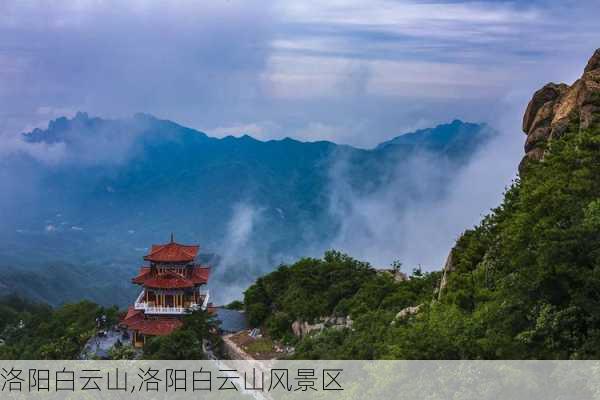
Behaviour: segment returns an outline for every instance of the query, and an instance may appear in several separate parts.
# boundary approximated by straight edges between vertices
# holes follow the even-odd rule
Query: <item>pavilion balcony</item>
[[[134,304],[134,310],[143,310],[145,314],[161,314],[176,315],[187,314],[194,310],[199,309],[206,310],[208,305],[209,294],[206,290],[206,294],[202,294],[198,297],[199,303],[193,302],[187,303],[185,307],[180,307],[157,304],[154,302],[145,302],[145,293],[143,290],[138,296]]]

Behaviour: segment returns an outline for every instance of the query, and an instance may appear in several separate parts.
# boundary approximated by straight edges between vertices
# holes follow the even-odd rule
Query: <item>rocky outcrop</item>
[[[333,316],[329,317],[320,317],[320,323],[310,324],[306,321],[301,321],[297,320],[292,323],[292,330],[293,334],[297,337],[302,337],[307,335],[313,332],[319,332],[326,328],[340,329],[351,328],[353,322],[350,316],[342,317],[338,317]]]
[[[423,304],[418,304],[420,305],[409,307],[407,307],[398,312],[392,322],[392,325],[394,325],[396,321],[402,320],[408,317],[416,314],[420,311],[423,306]]]
[[[528,160],[541,160],[544,156],[548,142],[563,135],[571,123],[575,124],[581,129],[585,129],[598,122],[597,114],[600,110],[600,49],[598,49],[590,59],[581,78],[571,85],[550,83],[545,86],[534,94],[526,109],[523,120],[523,130],[527,136],[525,144],[525,155],[519,167],[520,172],[523,172]]]
[[[387,275],[391,276],[394,280],[396,282],[400,282],[408,280],[408,276],[404,273],[399,270],[391,269],[378,269],[377,272],[382,275]]]
[[[590,72],[594,70],[600,69],[600,49],[597,49],[593,56],[590,59],[584,70],[585,73]]]

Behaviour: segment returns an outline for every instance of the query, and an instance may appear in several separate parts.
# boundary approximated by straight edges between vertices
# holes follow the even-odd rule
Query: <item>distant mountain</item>
[[[490,132],[485,124],[466,123],[459,120],[455,120],[448,124],[441,124],[433,128],[423,129],[401,135],[378,145],[376,149],[382,149],[391,145],[408,146],[412,148],[416,147],[432,151],[443,151],[444,149],[455,148],[455,149],[464,148],[466,152],[470,151],[482,141],[487,139],[486,135],[481,133]]]
[[[317,254],[329,247],[338,232],[341,215],[332,212],[332,198],[344,198],[347,192],[359,196],[395,182],[406,189],[406,203],[443,195],[451,183],[451,178],[494,133],[486,126],[455,121],[449,124],[400,136],[369,151],[325,141],[303,142],[291,139],[260,141],[249,136],[213,138],[201,132],[143,114],[124,119],[93,118],[82,112],[71,119],[60,118],[51,122],[46,130],[37,129],[24,135],[25,149],[0,160],[0,175],[8,195],[0,199],[0,216],[4,222],[0,230],[0,289],[25,291],[31,296],[54,303],[86,297],[104,304],[113,302],[124,303],[134,290],[129,281],[148,245],[167,240],[172,231],[179,242],[200,244],[206,261],[216,265],[212,281],[217,301],[234,297],[257,276],[299,255]],[[414,157],[431,157],[444,172],[428,177],[427,191],[423,192],[419,174],[404,172],[402,166]],[[35,280],[33,285],[24,284],[22,279]]]

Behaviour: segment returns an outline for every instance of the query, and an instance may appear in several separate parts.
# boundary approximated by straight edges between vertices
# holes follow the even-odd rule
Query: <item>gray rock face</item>
[[[581,78],[571,85],[550,83],[545,86],[534,94],[526,109],[523,120],[523,130],[527,136],[525,144],[525,155],[519,167],[521,174],[528,160],[541,160],[544,156],[546,144],[554,138],[560,137],[567,129],[570,123],[577,123],[580,129],[585,129],[598,122],[597,115],[600,110],[600,49],[598,49],[590,59]]]
[[[584,71],[586,73],[600,68],[600,49],[597,49],[594,54],[588,62],[588,63]]]

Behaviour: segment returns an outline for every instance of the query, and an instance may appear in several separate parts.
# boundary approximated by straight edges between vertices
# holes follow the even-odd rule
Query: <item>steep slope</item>
[[[523,128],[528,136],[525,146],[526,156],[520,166],[521,176],[507,192],[503,203],[475,229],[466,231],[452,251],[445,267],[440,309],[454,309],[472,329],[460,335],[471,341],[473,355],[486,357],[597,358],[600,339],[600,104],[600,49],[589,61],[582,77],[571,86],[550,84],[534,94],[525,114]]]

